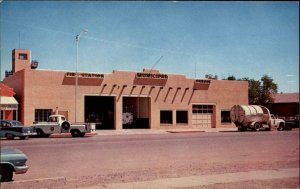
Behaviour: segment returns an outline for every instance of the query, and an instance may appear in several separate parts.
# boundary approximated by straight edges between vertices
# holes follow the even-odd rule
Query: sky
[[[123,70],[140,72],[145,68],[159,69],[161,73],[172,74],[182,74],[190,78],[204,78],[206,74],[217,75],[220,80],[232,75],[238,78],[246,78],[258,80],[265,74],[271,77],[278,86],[278,92],[299,92],[299,2],[225,2],[191,1],[187,2],[175,1],[37,1],[9,1],[5,0],[0,3],[1,69],[1,79],[3,79],[6,70],[11,70],[11,53],[13,49],[31,49],[31,59],[40,61],[38,69],[76,71],[76,43],[75,36],[80,33],[78,60],[78,71],[83,72],[110,73],[114,70]],[[88,29],[87,33],[81,33],[82,29]]]

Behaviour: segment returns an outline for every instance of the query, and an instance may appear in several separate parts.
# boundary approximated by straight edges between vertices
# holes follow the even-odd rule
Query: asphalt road
[[[14,181],[9,183],[1,183],[2,188],[74,188],[100,186],[104,188],[109,184],[118,183],[126,183],[127,188],[131,188],[130,183],[154,181],[161,179],[179,178],[189,178],[193,176],[203,176],[222,177],[243,172],[249,172],[275,170],[299,170],[299,129],[291,131],[241,132],[229,132],[207,133],[203,132],[144,135],[95,136],[80,138],[63,137],[49,138],[32,138],[28,140],[1,140],[1,147],[14,147],[23,151],[28,157],[29,170],[26,174],[14,176]],[[273,184],[277,188],[299,188],[299,175],[277,179],[267,178],[254,182],[243,179],[234,181],[237,185],[230,183],[209,183],[210,188],[224,186],[235,187],[246,183],[253,188],[272,188]],[[186,180],[182,179],[180,188],[184,188]],[[186,188],[196,188],[190,187],[186,183]]]

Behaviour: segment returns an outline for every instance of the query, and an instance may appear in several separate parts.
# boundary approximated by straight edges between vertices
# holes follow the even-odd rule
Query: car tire
[[[13,134],[9,133],[8,133],[4,136],[9,140],[13,140],[15,137]]]
[[[1,166],[0,172],[1,178],[1,182],[7,182],[12,181],[13,175],[13,171],[11,167],[7,166]]]

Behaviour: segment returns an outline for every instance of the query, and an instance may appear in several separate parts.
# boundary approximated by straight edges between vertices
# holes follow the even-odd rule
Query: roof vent
[[[38,67],[38,63],[40,63],[36,60],[32,60],[31,63],[31,69],[36,69]]]
[[[13,73],[10,69],[10,71],[6,70],[5,73],[5,77],[7,77],[11,75],[13,75]]]

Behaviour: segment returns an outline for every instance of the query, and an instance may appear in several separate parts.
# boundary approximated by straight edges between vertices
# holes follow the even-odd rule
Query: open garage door
[[[101,96],[85,96],[85,118],[86,122],[95,123],[96,123],[96,129],[115,129],[114,118],[115,113],[114,104],[114,97],[106,96],[105,97]]]
[[[131,129],[146,128],[150,128],[149,119],[150,106],[149,105],[150,101],[150,97],[123,97],[123,111],[122,115],[123,125],[123,129]]]

